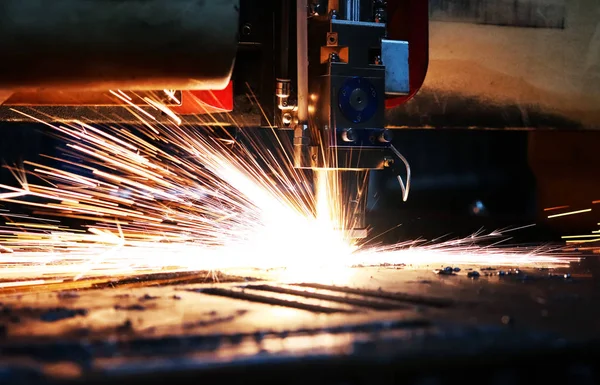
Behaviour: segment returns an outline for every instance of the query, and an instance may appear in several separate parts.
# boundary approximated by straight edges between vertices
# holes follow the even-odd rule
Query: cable
[[[410,190],[411,180],[411,169],[409,163],[405,157],[392,145],[389,145],[392,151],[404,164],[406,168],[406,185],[403,181],[401,175],[397,175],[397,178],[400,184],[403,196],[403,202],[407,202]]]

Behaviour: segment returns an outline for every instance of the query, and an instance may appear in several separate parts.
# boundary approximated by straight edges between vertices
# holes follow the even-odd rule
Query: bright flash
[[[317,270],[328,271],[357,265],[453,263],[492,264],[568,263],[566,259],[546,254],[540,249],[510,249],[478,246],[479,240],[497,237],[499,233],[436,244],[410,242],[387,247],[360,247],[344,235],[345,212],[341,204],[335,173],[317,178],[315,196],[312,177],[291,167],[285,147],[281,142],[277,150],[267,150],[256,138],[246,137],[250,146],[232,145],[232,138],[217,139],[200,126],[186,126],[173,112],[168,113],[171,123],[157,123],[132,106],[131,110],[143,123],[136,131],[118,127],[96,127],[80,121],[51,124],[40,120],[65,142],[61,157],[51,159],[60,163],[59,168],[27,161],[24,168],[11,168],[20,186],[0,185],[0,200],[31,211],[27,215],[21,212],[0,212],[6,223],[0,230],[0,261],[4,266],[0,279],[36,279],[41,276],[59,280],[118,274],[133,275],[168,269],[175,271],[211,270],[244,267],[269,269],[281,267],[302,272],[306,280]],[[81,228],[67,227],[67,220],[83,221],[89,224]],[[129,102],[127,95],[120,91],[112,93],[125,103]],[[155,100],[150,105],[162,111],[169,109]]]

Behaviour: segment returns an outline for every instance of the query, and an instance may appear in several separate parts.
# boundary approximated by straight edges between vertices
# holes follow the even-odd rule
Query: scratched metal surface
[[[479,268],[480,278],[472,279],[466,275],[475,267],[461,266],[461,271],[452,275],[437,275],[432,270],[439,267],[390,266],[373,268],[356,268],[314,284],[290,284],[277,281],[281,271],[230,271],[231,277],[221,276],[222,283],[206,282],[206,272],[179,276],[161,275],[158,280],[149,275],[143,281],[83,282],[66,290],[59,285],[35,288],[28,291],[13,289],[0,293],[0,326],[0,363],[5,379],[29,379],[28,383],[53,379],[112,378],[124,375],[141,375],[174,371],[204,370],[238,362],[248,366],[257,360],[272,363],[317,357],[326,358],[421,357],[457,356],[506,349],[522,352],[535,348],[548,349],[569,343],[592,341],[600,335],[600,299],[596,259],[592,258],[565,269],[523,269],[517,273],[506,267]]]

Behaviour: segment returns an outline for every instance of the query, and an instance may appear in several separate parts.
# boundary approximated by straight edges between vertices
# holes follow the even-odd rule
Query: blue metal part
[[[379,96],[375,87],[369,80],[361,77],[353,77],[346,80],[340,89],[338,98],[339,102],[339,107],[345,117],[354,123],[359,123],[367,121],[373,117],[377,110],[379,100]],[[364,96],[365,100],[358,98],[358,103],[363,107],[359,108],[353,105],[352,98],[357,92]]]

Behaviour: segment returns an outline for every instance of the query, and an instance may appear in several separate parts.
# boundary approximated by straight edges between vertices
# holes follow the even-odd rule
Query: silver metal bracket
[[[409,43],[405,41],[382,39],[381,51],[382,61],[385,68],[385,90],[386,94],[397,95],[406,95],[410,93],[409,73]]]

